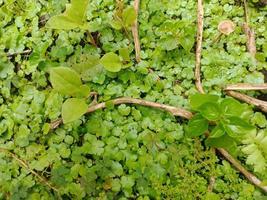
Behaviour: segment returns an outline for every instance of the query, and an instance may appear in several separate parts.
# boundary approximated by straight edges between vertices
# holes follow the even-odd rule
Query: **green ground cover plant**
[[[247,169],[255,174],[262,182],[262,187],[267,185],[267,124],[266,115],[257,108],[229,97],[223,90],[226,85],[238,83],[261,84],[266,83],[267,57],[267,9],[265,1],[248,1],[249,25],[255,32],[256,55],[247,50],[247,37],[243,27],[245,16],[243,1],[225,0],[204,0],[204,25],[201,66],[202,76],[202,86],[207,94],[200,94],[194,84],[195,76],[194,71],[197,28],[197,2],[193,0],[141,0],[138,15],[133,1],[121,0],[0,0],[0,199],[100,199],[136,199],[140,200],[159,199],[195,199],[214,200],[218,199],[263,200],[267,198],[266,193],[252,183],[221,156],[215,153],[214,148],[224,148]],[[143,104],[114,103],[114,99],[121,97],[133,98],[184,109],[192,112],[193,117],[175,117],[170,110],[147,107]],[[141,61],[136,61],[135,42],[131,32],[136,20],[138,20],[138,30],[141,47],[140,57]],[[224,20],[231,20],[235,26],[234,31],[227,35],[219,36],[218,24]],[[248,91],[244,93],[254,97],[266,95],[266,91]],[[94,108],[102,102],[106,102],[102,109]]]

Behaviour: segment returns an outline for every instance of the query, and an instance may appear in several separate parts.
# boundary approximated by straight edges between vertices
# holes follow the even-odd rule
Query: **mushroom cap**
[[[224,20],[220,22],[218,26],[218,30],[223,34],[228,35],[234,31],[235,29],[235,24],[230,20]]]

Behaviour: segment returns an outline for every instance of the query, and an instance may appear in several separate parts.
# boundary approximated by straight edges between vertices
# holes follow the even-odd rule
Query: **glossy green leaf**
[[[53,87],[57,92],[59,92],[64,95],[77,96],[77,97],[82,96],[84,97],[88,95],[90,91],[90,89],[87,85],[83,85],[81,81],[81,79],[78,73],[72,69],[67,67],[59,67],[55,68],[50,69],[50,80]]]
[[[86,28],[84,22],[85,22],[86,12],[89,1],[85,0],[71,0],[71,3],[66,5],[66,9],[64,13],[54,16],[50,18],[46,25],[46,27],[56,29],[66,29],[66,30],[78,28]]]
[[[235,116],[240,117],[244,111],[244,106],[238,101],[232,98],[226,98],[225,100],[224,98],[220,104],[220,108],[222,112],[223,115],[228,116]]]
[[[196,137],[201,135],[206,131],[208,130],[208,121],[200,115],[198,114],[197,114],[191,119],[190,120],[187,127],[186,128],[187,135],[190,137]]]
[[[122,48],[120,49],[119,50],[119,54],[123,59],[123,61],[129,62],[130,60],[130,53],[128,48]]]
[[[223,136],[215,138],[212,138],[210,137],[205,141],[206,145],[213,147],[220,148],[224,148],[231,152],[231,153],[235,153],[237,148],[237,146],[235,140],[232,140],[234,139],[230,137],[226,134],[223,135]]]
[[[120,71],[122,67],[122,63],[119,56],[116,54],[112,52],[105,54],[100,60],[100,62],[104,67],[106,70],[112,72],[116,72]]]
[[[244,135],[248,134],[252,134],[256,132],[256,128],[245,121],[238,117],[230,117],[228,118],[222,122],[224,128],[226,132],[229,136],[234,138],[238,138]]]
[[[169,51],[177,48],[178,46],[178,39],[175,37],[171,36],[167,36],[162,38],[158,41],[159,46],[164,50],[165,50]]]
[[[123,24],[127,27],[132,26],[137,17],[136,12],[134,8],[135,7],[130,6],[132,7],[129,7],[123,10],[122,16]]]
[[[103,71],[104,70],[102,65],[100,64],[100,60],[98,57],[94,56],[87,56],[87,60],[84,62],[79,63],[72,65],[72,68],[81,75],[82,80],[87,81],[91,81],[95,79],[96,77],[100,76]]]
[[[221,115],[219,107],[216,103],[210,102],[208,102],[203,104],[199,107],[200,112],[202,116],[210,121],[215,121],[219,119],[220,117],[220,113]]]
[[[189,100],[190,104],[192,109],[195,110],[200,110],[199,107],[204,104],[207,103],[217,103],[219,100],[220,99],[219,96],[206,94],[195,94],[191,96],[190,95]]]
[[[216,138],[220,137],[225,134],[225,131],[222,125],[220,124],[218,125],[214,128],[213,129],[211,132],[209,137],[212,138]]]
[[[185,49],[185,51],[189,53],[192,48],[193,47],[195,43],[195,39],[193,35],[193,37],[190,35],[181,35],[178,40],[180,45]]]
[[[72,98],[70,98],[65,101],[62,106],[62,115],[63,123],[68,123],[74,121],[78,119],[83,115],[86,113],[88,105],[86,103],[84,99]]]

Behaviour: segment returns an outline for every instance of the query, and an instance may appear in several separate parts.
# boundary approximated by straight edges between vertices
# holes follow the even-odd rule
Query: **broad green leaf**
[[[236,153],[237,147],[235,140],[227,135],[228,134],[224,134],[223,136],[216,138],[212,138],[210,137],[206,139],[205,144],[212,147],[220,148],[224,148],[228,150],[230,152],[234,154]]]
[[[62,115],[63,123],[68,123],[74,121],[78,119],[87,112],[87,107],[88,107],[84,99],[72,98],[70,98],[65,101],[62,106]]]
[[[222,112],[223,115],[228,116],[235,116],[240,117],[244,111],[244,107],[241,103],[236,100],[232,98],[225,98],[225,100],[224,98],[220,104],[220,108]]]
[[[122,48],[120,49],[119,50],[119,54],[123,59],[123,61],[129,62],[130,60],[130,53],[128,48]]]
[[[122,23],[120,21],[116,20],[111,20],[109,23],[111,26],[113,28],[117,30],[123,29],[122,28]]]
[[[86,56],[89,58],[84,62],[83,62],[72,65],[72,68],[81,75],[82,80],[87,81],[92,81],[95,77],[100,75],[103,71],[104,70],[103,67],[100,63],[100,59],[98,57],[94,56]]]
[[[116,54],[112,52],[105,54],[100,60],[100,62],[104,67],[107,71],[116,72],[120,71],[122,67],[122,63],[119,56]]]
[[[85,22],[86,12],[89,1],[87,0],[72,0],[70,4],[66,4],[66,9],[64,13],[54,16],[50,18],[46,25],[46,27],[56,29],[66,29],[66,30],[78,28],[86,28],[84,22]]]
[[[222,136],[223,134],[224,136],[225,131],[222,125],[220,124],[216,126],[211,132],[209,137],[212,138],[217,138]]]
[[[169,51],[174,49],[178,47],[178,39],[176,37],[172,36],[168,36],[161,38],[158,42],[159,46],[164,50],[165,50]]]
[[[219,119],[220,117],[220,111],[219,107],[216,103],[210,102],[206,102],[208,103],[205,103],[199,107],[199,111],[203,117],[209,120],[210,121],[215,121]]]
[[[130,176],[122,176],[121,178],[121,182],[120,182],[123,188],[132,188],[134,186],[135,182],[134,178]]]
[[[196,137],[201,135],[206,131],[208,130],[208,121],[199,114],[197,114],[191,119],[190,120],[187,127],[186,128],[187,135],[190,137]]]
[[[230,137],[237,138],[247,134],[252,134],[256,132],[256,128],[253,126],[249,124],[245,121],[238,117],[230,117],[223,121],[222,122],[223,126],[225,130]]]
[[[199,111],[199,107],[204,104],[209,102],[216,103],[220,100],[219,96],[207,94],[195,94],[191,96],[190,95],[189,100],[190,104],[192,109],[195,110]]]
[[[194,46],[195,42],[194,35],[193,37],[189,35],[181,35],[178,40],[180,45],[184,48],[187,53],[189,53],[193,46]]]
[[[135,7],[130,6],[132,7],[129,7],[123,10],[122,16],[123,24],[127,27],[129,27],[133,25],[135,20],[136,20],[137,16],[136,12],[134,8]]]
[[[79,96],[84,97],[88,95],[90,91],[90,89],[87,85],[83,85],[80,78],[79,74],[75,71],[74,70],[67,67],[55,67],[57,68],[52,68],[50,72],[50,80],[53,87],[57,92],[59,92],[64,95],[76,96],[79,97]]]

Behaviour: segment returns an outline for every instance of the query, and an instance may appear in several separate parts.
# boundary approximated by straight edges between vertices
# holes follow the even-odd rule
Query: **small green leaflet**
[[[196,137],[201,135],[206,131],[208,130],[208,121],[199,114],[196,114],[189,122],[187,127],[186,128],[187,135],[190,137]]]
[[[63,123],[65,123],[65,124],[76,120],[80,118],[80,117],[86,113],[88,107],[85,101],[85,99],[71,98],[65,101],[62,106],[62,115]]]
[[[219,107],[216,103],[210,102],[208,102],[204,104],[199,107],[201,115],[210,121],[215,121],[219,119],[220,117],[220,111]]]
[[[88,5],[89,1],[87,0],[71,0],[71,4],[66,4],[66,9],[64,13],[54,16],[50,18],[46,25],[46,27],[54,29],[63,29],[68,30],[77,28],[86,29],[85,22],[86,12]]]
[[[192,109],[198,111],[200,110],[199,107],[204,104],[209,102],[213,102],[215,103],[219,101],[219,96],[206,94],[197,94],[190,96],[189,101]]]
[[[114,29],[119,30],[123,28],[127,28],[131,27],[134,23],[137,17],[136,11],[135,10],[133,6],[128,6],[130,7],[125,8],[122,13],[121,17],[117,18],[119,19],[115,19],[111,21],[110,20],[110,24]]]
[[[256,128],[253,126],[249,124],[245,121],[238,117],[230,117],[226,119],[228,120],[224,120],[222,123],[225,130],[230,137],[237,138],[242,136],[246,134],[253,134],[256,132]]]
[[[77,63],[73,65],[72,66],[73,69],[80,74],[83,81],[91,81],[102,73],[103,73],[104,68],[103,67],[100,63],[100,59],[98,57],[94,56],[86,56],[89,58],[85,61],[80,63]]]
[[[212,130],[210,135],[209,138],[216,138],[220,137],[225,134],[225,131],[222,125],[220,124],[218,125]]]
[[[134,22],[136,19],[137,15],[135,9],[131,6],[123,10],[122,16],[123,24],[127,27],[128,27],[132,26]]]
[[[122,66],[122,62],[119,56],[116,54],[112,52],[105,54],[100,60],[100,62],[104,67],[107,71],[114,72],[119,72],[121,70]]]
[[[228,134],[225,134],[220,137],[214,138],[208,137],[210,138],[206,139],[205,144],[208,146],[219,148],[223,148],[227,149],[230,153],[235,154],[236,154],[237,145],[236,144],[235,140],[227,135]]]
[[[85,97],[89,94],[90,90],[89,86],[85,85],[83,85],[79,74],[75,71],[67,67],[55,67],[57,68],[52,68],[50,72],[50,80],[54,89],[64,95],[68,95],[78,97]]]

